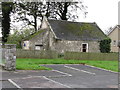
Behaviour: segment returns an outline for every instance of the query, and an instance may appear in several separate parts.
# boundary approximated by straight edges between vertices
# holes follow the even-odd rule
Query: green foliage
[[[64,54],[59,53],[58,56],[58,58],[64,58]]]
[[[103,53],[110,53],[111,49],[110,48],[111,39],[110,38],[106,38],[106,39],[100,41],[100,51]]]
[[[6,44],[16,44],[16,48],[21,48],[21,44],[20,44],[22,37],[15,35],[10,35],[8,38],[8,42],[7,40]]]
[[[26,30],[19,31],[15,31],[15,33],[10,35],[9,34],[8,41],[5,43],[10,44],[16,44],[17,49],[18,48],[22,48],[21,45],[21,41],[26,37],[30,36],[32,32],[33,34],[34,30],[32,29],[24,29]]]

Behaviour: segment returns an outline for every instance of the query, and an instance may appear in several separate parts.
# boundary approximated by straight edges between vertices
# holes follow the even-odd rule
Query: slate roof
[[[85,41],[88,40],[97,41],[101,40],[105,38],[107,38],[107,37],[97,25],[96,23],[90,23],[78,22],[74,22],[59,20],[48,20],[49,23],[53,30],[53,31],[57,37],[57,38],[65,40],[74,40],[76,41],[81,40]]]

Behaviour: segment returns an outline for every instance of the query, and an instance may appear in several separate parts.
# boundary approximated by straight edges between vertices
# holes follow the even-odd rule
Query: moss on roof
[[[74,22],[59,20],[48,20],[48,23],[49,21],[51,28],[52,26],[53,31],[57,37],[58,39],[69,40],[75,40],[75,41],[79,40],[83,40],[83,41],[87,40],[91,40],[98,41],[102,40],[106,38],[108,38],[102,31],[98,26],[96,23],[92,23],[78,22]],[[39,30],[38,32],[34,33],[31,35],[25,38],[24,40],[28,40],[33,38],[34,37],[46,31],[47,30]]]
[[[100,40],[106,38],[107,38],[107,37],[97,25],[96,23],[92,23],[78,22],[74,22],[59,20],[48,20],[48,21],[50,24],[57,37],[60,39],[71,40]]]
[[[24,40],[29,40],[42,33],[46,31],[44,30],[40,30],[24,38]]]
[[[95,29],[96,28],[91,25],[92,24],[84,23],[80,24],[82,25],[73,24],[69,23],[68,25],[66,24],[67,29],[70,29],[68,30],[76,35],[82,35],[86,29],[88,31],[91,33],[93,32],[91,31]]]

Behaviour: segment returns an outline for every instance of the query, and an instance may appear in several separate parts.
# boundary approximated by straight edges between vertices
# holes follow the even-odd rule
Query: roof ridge
[[[115,28],[119,28],[119,25],[115,25],[112,29],[107,35],[109,36],[115,29]]]
[[[76,20],[76,22],[64,20],[58,20],[52,19],[48,19],[48,21],[51,20],[57,21],[70,22],[75,23],[79,23],[92,24],[96,24],[96,22],[77,22]]]

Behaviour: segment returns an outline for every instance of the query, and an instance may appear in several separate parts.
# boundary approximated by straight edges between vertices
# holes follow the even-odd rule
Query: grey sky
[[[87,9],[88,13],[86,19],[84,16],[81,12],[78,12],[80,18],[77,20],[80,22],[96,22],[101,29],[105,32],[105,30],[109,30],[107,29],[112,26],[113,27],[118,24],[118,4],[119,0],[82,0],[87,7],[88,7]],[[19,26],[16,24],[15,24],[15,25]]]
[[[79,19],[80,23],[81,21],[86,22],[84,21],[89,22],[96,22],[103,31],[108,30],[108,28],[112,26],[113,27],[118,24],[118,3],[120,0],[83,0],[85,5],[88,6],[88,10],[87,8],[88,13],[87,18],[85,18],[81,15],[80,15],[81,17]]]

